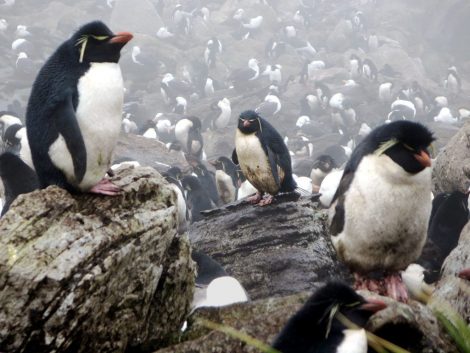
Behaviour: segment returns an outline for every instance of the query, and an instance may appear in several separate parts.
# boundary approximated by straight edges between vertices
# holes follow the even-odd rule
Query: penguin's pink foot
[[[388,276],[384,279],[386,287],[386,295],[400,302],[407,303],[409,298],[408,292],[406,287],[402,280],[400,273],[393,273]]]
[[[470,268],[467,268],[459,272],[459,276],[460,278],[470,280]]]
[[[259,206],[263,206],[271,204],[273,202],[274,198],[272,195],[269,195],[260,200],[258,204]]]
[[[258,204],[262,198],[262,197],[260,193],[256,193],[256,194],[252,196],[247,198],[247,202],[248,202],[252,204]]]
[[[355,280],[354,289],[359,290],[366,290],[380,294],[384,292],[382,280],[372,279],[361,275],[357,273],[354,273]]]
[[[121,191],[120,187],[117,186],[112,183],[109,179],[104,178],[99,182],[88,192],[92,193],[110,196],[115,196],[119,195]]]

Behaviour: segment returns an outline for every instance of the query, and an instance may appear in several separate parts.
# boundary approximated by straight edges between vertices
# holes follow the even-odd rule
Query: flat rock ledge
[[[118,170],[112,181],[123,189],[121,196],[107,197],[87,194],[73,195],[55,186],[20,196],[0,222],[0,351],[13,352],[139,352],[154,350],[171,342],[179,330],[189,310],[193,290],[195,270],[190,255],[190,247],[187,238],[178,236],[176,231],[177,217],[174,194],[160,175],[151,168],[128,168]]]

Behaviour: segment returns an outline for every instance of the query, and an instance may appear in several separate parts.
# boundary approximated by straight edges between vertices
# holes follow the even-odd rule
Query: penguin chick
[[[57,185],[71,192],[89,192],[107,195],[117,195],[120,189],[104,177],[112,162],[112,155],[120,133],[123,102],[124,86],[120,68],[118,64],[122,47],[132,39],[132,34],[125,32],[115,34],[102,22],[96,21],[84,25],[59,47],[46,62],[40,71],[33,85],[26,113],[26,127],[34,165],[42,189],[50,185]]]
[[[250,202],[257,203],[261,206],[269,204],[273,201],[273,197],[280,192],[293,192],[296,187],[292,174],[291,158],[288,149],[281,136],[274,127],[252,110],[241,112],[239,119],[235,139],[235,149],[232,155],[232,160],[235,164],[239,164],[244,175],[258,191],[255,197],[249,199]],[[264,193],[270,194],[266,199],[261,199]]]
[[[347,164],[330,208],[330,230],[333,244],[340,259],[346,263],[356,273],[356,287],[378,291],[400,301],[407,301],[407,293],[398,273],[419,257],[426,239],[427,225],[431,209],[431,161],[428,149],[434,139],[431,132],[421,124],[408,121],[398,121],[377,127],[357,146]],[[365,276],[374,271],[382,271],[386,273],[384,283],[377,283]]]
[[[8,210],[12,202],[16,199],[18,195],[31,192],[39,188],[39,182],[36,173],[25,163],[17,156],[9,152],[7,152],[0,155],[0,178],[3,185],[4,195],[5,200],[1,214],[2,217]]]
[[[379,300],[370,298],[366,299],[358,294],[347,285],[339,282],[331,282],[317,290],[297,313],[292,316],[275,340],[272,347],[283,353],[331,353],[348,352],[367,353],[367,337],[363,328],[371,316],[376,312],[385,308],[386,304]],[[349,329],[337,318],[340,314],[359,326],[359,329]]]

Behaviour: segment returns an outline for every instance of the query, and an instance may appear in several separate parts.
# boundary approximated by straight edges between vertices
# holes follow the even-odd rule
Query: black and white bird
[[[191,223],[197,222],[203,219],[202,211],[208,210],[217,207],[211,200],[208,194],[201,184],[198,178],[192,175],[188,175],[181,178],[181,183],[185,191],[186,198],[188,207],[190,211],[191,217]]]
[[[321,184],[324,179],[333,169],[337,168],[336,162],[334,160],[331,156],[323,154],[317,157],[314,162],[312,168],[310,175],[311,180],[313,185],[317,186],[319,190]]]
[[[293,315],[273,342],[272,347],[283,353],[367,353],[368,347],[366,334],[364,327],[371,316],[375,313],[386,308],[386,304],[381,300],[370,298],[366,299],[345,284],[338,282],[330,282],[317,290],[307,301],[297,313]],[[358,326],[358,328],[351,328],[346,325],[344,318]]]
[[[263,102],[258,105],[255,109],[255,112],[264,117],[269,118],[273,117],[278,114],[282,107],[282,106],[281,102],[279,98],[275,93],[276,90],[270,90],[270,93],[265,97]]]
[[[385,82],[379,85],[379,101],[387,105],[390,104],[393,98],[392,94],[393,84],[392,82]]]
[[[39,182],[36,173],[26,163],[22,161],[20,157],[10,152],[6,152],[0,155],[0,179],[1,185],[0,190],[3,190],[4,195],[1,195],[4,200],[1,215],[2,216],[7,212],[12,202],[21,194],[28,193],[40,188]]]
[[[58,48],[46,62],[40,71],[33,85],[26,114],[26,126],[35,169],[42,188],[52,185],[57,185],[71,192],[90,192],[108,195],[117,195],[120,189],[104,177],[112,162],[112,157],[121,128],[124,88],[122,74],[118,63],[122,47],[133,38],[132,34],[125,32],[114,34],[103,22],[95,21],[83,26]]]
[[[202,307],[217,307],[224,306],[236,303],[248,301],[248,296],[245,290],[238,280],[227,273],[219,263],[205,253],[193,249],[191,256],[197,267],[197,276],[195,282],[195,290],[191,307],[192,310]]]
[[[217,206],[221,204],[221,201],[216,184],[216,179],[213,171],[208,170],[204,163],[199,160],[193,158],[189,158],[188,162],[192,167],[193,171],[193,175],[197,176],[198,180],[202,187],[207,193],[213,203],[213,204]]]
[[[237,199],[238,179],[237,172],[237,168],[235,164],[228,158],[223,155],[210,163],[216,168],[215,178],[217,189],[219,195],[221,199],[224,204],[232,202]]]
[[[407,121],[397,121],[377,127],[357,146],[347,164],[330,208],[330,230],[332,241],[339,258],[347,264],[356,274],[356,287],[379,291],[401,301],[407,301],[408,295],[398,273],[418,258],[425,242],[431,208],[431,160],[428,149],[434,139],[431,132],[421,124]],[[376,270],[384,274],[384,285],[366,277]]]
[[[269,59],[277,60],[280,56],[286,52],[286,43],[283,41],[276,38],[272,38],[266,43],[265,50],[265,56]]]
[[[373,82],[377,81],[378,77],[378,72],[377,68],[374,63],[370,59],[366,58],[362,63],[362,73],[363,77],[370,81],[374,81]]]
[[[439,279],[442,265],[451,251],[457,246],[460,236],[462,230],[468,222],[470,214],[468,204],[469,192],[454,191],[449,193],[441,193],[435,196],[432,202],[432,209],[429,221],[428,236],[422,254],[416,262],[424,267],[424,277],[426,283],[434,283]]]
[[[211,110],[215,113],[211,120],[211,126],[213,130],[219,130],[223,129],[228,126],[231,116],[231,104],[229,99],[224,97],[224,98],[215,103],[211,105]]]
[[[183,148],[186,153],[199,159],[203,158],[203,137],[201,132],[202,126],[199,117],[189,116],[180,119],[175,125],[175,135],[176,139],[180,142]]]
[[[217,56],[222,53],[223,47],[222,48],[222,43],[216,37],[212,37],[207,43],[206,48],[204,52],[204,59],[207,66],[211,68],[215,68],[216,64]]]
[[[267,65],[265,69],[261,75],[266,76],[268,76],[269,79],[271,84],[279,85],[282,81],[282,66],[278,64],[274,64],[276,65]]]
[[[248,62],[248,68],[238,69],[232,71],[228,79],[237,88],[250,81],[254,81],[259,77],[260,73],[260,69],[258,65],[258,60],[254,58],[250,58]]]
[[[6,131],[10,126],[15,125],[22,125],[22,123],[20,119],[14,112],[6,111],[0,111],[0,136],[3,140],[4,139],[4,135]]]
[[[179,175],[175,175],[169,172],[162,174],[168,182],[170,187],[175,193],[177,197],[178,223],[178,233],[183,233],[187,228],[189,220],[189,212],[186,204],[186,200],[184,196],[184,189],[179,179]]]
[[[362,74],[362,63],[360,58],[355,54],[351,54],[349,61],[349,74],[350,78],[355,79],[359,78]]]
[[[190,83],[186,81],[176,79],[172,73],[166,73],[163,78],[161,82],[161,92],[162,96],[167,104],[173,104],[177,96],[187,97],[191,94],[192,88]]]
[[[408,100],[398,99],[391,104],[391,110],[387,117],[386,122],[390,122],[402,120],[411,120],[415,118],[416,114],[416,108],[413,102]]]
[[[444,81],[444,86],[450,95],[454,95],[454,96],[460,93],[461,89],[461,80],[456,67],[452,66],[448,68],[447,72],[447,76],[445,80]]]
[[[269,204],[273,201],[273,196],[283,192],[292,192],[296,189],[296,184],[293,178],[290,154],[282,138],[275,128],[254,111],[249,110],[241,113],[239,119],[235,139],[235,149],[231,158],[235,164],[239,164],[246,178],[258,191],[254,198],[249,199],[250,202],[257,203],[262,206]],[[265,193],[269,195],[265,198],[262,197]]]
[[[301,82],[304,82],[308,80],[313,80],[315,77],[316,73],[324,69],[325,69],[326,65],[324,61],[322,60],[313,60],[311,61],[307,61],[305,62],[301,72]]]

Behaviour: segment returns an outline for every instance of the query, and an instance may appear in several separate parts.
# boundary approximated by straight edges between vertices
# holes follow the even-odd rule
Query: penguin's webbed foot
[[[409,298],[408,292],[406,287],[399,273],[393,273],[384,278],[386,289],[386,295],[400,302],[407,303]]]
[[[252,204],[258,204],[262,199],[262,197],[260,193],[256,193],[256,194],[247,198],[247,202],[251,203]]]
[[[109,179],[104,178],[99,182],[88,192],[92,193],[110,196],[115,196],[119,195],[121,191],[120,187],[117,186],[112,183]]]
[[[271,204],[273,202],[274,198],[272,195],[268,195],[266,196],[260,200],[258,204],[259,206],[263,206]]]
[[[374,279],[363,276],[357,273],[354,273],[355,280],[354,289],[357,290],[366,290],[380,294],[383,294],[384,291],[383,286],[384,288],[382,281],[379,279]]]

